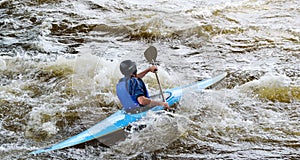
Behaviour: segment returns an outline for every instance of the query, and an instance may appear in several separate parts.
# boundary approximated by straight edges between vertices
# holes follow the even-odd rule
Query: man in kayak
[[[124,77],[119,80],[119,82],[116,87],[117,95],[125,111],[130,112],[136,112],[143,111],[142,107],[143,108],[150,108],[156,106],[162,106],[166,108],[166,109],[170,109],[168,103],[151,100],[149,96],[148,91],[142,79],[147,73],[152,72],[154,72],[153,73],[157,71],[157,67],[156,66],[152,66],[143,71],[137,74],[137,70],[136,63],[130,60],[126,60],[120,63],[120,70]]]

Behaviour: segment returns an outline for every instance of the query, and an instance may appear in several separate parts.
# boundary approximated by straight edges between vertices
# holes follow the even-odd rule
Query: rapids
[[[300,159],[300,153],[300,1],[296,0],[285,1],[281,0],[170,0],[116,0],[112,1],[96,0],[0,0],[0,155],[0,159],[6,160],[17,159],[190,159]],[[129,59],[136,61],[140,70],[149,66],[142,54],[152,44],[158,49],[159,77],[163,88],[169,88],[207,78],[226,71],[229,75],[214,88],[200,93],[189,93],[184,96],[173,118],[166,116],[149,115],[139,123],[148,125],[144,130],[132,133],[126,140],[110,148],[106,148],[99,144],[89,144],[34,156],[27,154],[31,151],[59,142],[84,130],[118,110],[121,106],[115,92],[115,87],[121,75],[119,71],[119,64],[122,60]],[[149,74],[144,79],[152,95],[159,92],[154,74]]]

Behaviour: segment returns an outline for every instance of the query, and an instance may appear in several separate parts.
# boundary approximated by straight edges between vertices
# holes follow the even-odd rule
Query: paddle
[[[144,53],[144,55],[146,59],[150,64],[155,65],[155,61],[157,56],[157,50],[154,46],[150,46]],[[164,97],[161,85],[156,71],[155,72],[156,77],[159,87],[163,102],[166,102]]]

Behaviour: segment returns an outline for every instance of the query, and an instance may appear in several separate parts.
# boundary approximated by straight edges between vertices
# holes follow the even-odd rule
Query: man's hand
[[[162,102],[162,106],[164,106],[164,110],[165,109],[169,110],[170,108],[167,102]]]
[[[154,65],[150,67],[149,70],[154,73],[155,72],[158,70],[157,67],[158,66],[154,66]]]

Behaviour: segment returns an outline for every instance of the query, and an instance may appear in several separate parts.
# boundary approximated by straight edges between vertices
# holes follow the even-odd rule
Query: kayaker
[[[156,106],[162,106],[166,108],[164,109],[169,109],[169,107],[168,103],[151,100],[149,96],[148,91],[142,79],[147,73],[151,72],[153,73],[157,71],[157,67],[156,66],[152,66],[139,73],[137,73],[137,68],[136,63],[130,60],[126,60],[120,63],[120,70],[124,77],[120,79],[117,85],[116,89],[117,95],[125,111],[130,112],[136,112],[143,111],[143,108],[150,108]]]

